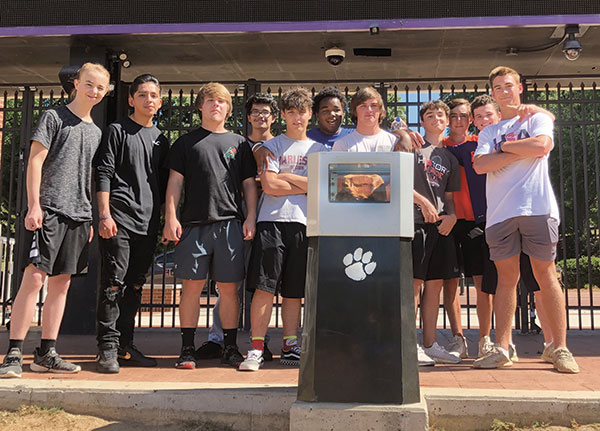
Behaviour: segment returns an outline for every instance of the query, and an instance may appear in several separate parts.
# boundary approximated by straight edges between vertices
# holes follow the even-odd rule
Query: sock
[[[182,344],[183,347],[190,347],[194,348],[195,347],[195,343],[194,343],[196,328],[181,328]]]
[[[24,340],[16,340],[10,339],[9,342],[9,351],[13,348],[18,348],[22,353],[23,349]]]
[[[299,338],[295,335],[291,335],[293,336],[284,336],[283,339],[284,343],[283,350],[285,351],[289,351],[291,347],[295,346],[299,343],[297,343],[297,338]]]
[[[259,350],[264,351],[264,342],[265,338],[263,337],[252,337],[251,348],[253,350]]]
[[[43,356],[43,355],[47,354],[50,348],[55,348],[56,346],[56,340],[48,339],[41,339],[40,347],[39,350],[39,354]]]
[[[224,347],[231,346],[236,346],[237,344],[237,328],[232,328],[234,329],[223,329],[224,341]]]

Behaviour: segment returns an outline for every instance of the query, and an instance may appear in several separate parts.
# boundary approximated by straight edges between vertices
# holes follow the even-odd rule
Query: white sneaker
[[[458,334],[453,337],[453,341],[447,346],[447,352],[458,354],[459,358],[464,359],[468,357],[467,342],[465,337],[461,334]]]
[[[479,340],[478,349],[478,358],[481,358],[489,354],[494,346],[489,336],[484,336]]]
[[[448,352],[445,348],[441,346],[435,341],[432,346],[424,348],[424,352],[437,363],[456,364],[461,363],[461,358],[456,353],[452,353]]]
[[[263,351],[261,350],[249,350],[246,358],[239,366],[239,371],[256,371],[264,364]]]
[[[417,346],[417,350],[418,366],[433,366],[435,365],[435,361],[426,354],[423,349],[418,343]]]
[[[516,350],[516,348],[515,344],[509,344],[509,350],[508,348],[509,356],[511,362],[518,362],[519,360]]]

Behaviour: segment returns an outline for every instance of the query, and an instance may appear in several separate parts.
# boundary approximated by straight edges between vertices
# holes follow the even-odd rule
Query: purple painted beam
[[[206,23],[95,25],[23,27],[8,27],[0,28],[0,36],[48,36],[71,35],[128,34],[163,34],[186,33],[232,33],[255,32],[346,31],[368,30],[371,25],[377,24],[381,30],[459,28],[486,28],[536,26],[553,26],[569,24],[594,25],[600,24],[600,14],[583,15],[514,16],[500,17],[479,17],[391,20],[317,21],[291,22],[256,22],[234,23]]]

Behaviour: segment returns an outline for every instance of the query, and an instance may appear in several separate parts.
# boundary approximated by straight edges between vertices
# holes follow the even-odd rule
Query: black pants
[[[100,238],[101,266],[101,280],[98,292],[97,323],[97,342],[102,349],[129,346],[133,341],[135,318],[141,302],[142,287],[145,282],[147,271],[152,262],[156,239],[156,232],[150,235],[140,235],[129,231],[119,225],[117,235],[109,239]]]

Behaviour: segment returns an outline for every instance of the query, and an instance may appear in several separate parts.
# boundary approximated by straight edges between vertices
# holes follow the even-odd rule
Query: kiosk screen
[[[331,163],[329,166],[329,202],[355,202],[386,203],[390,203],[390,164],[380,163]]]

